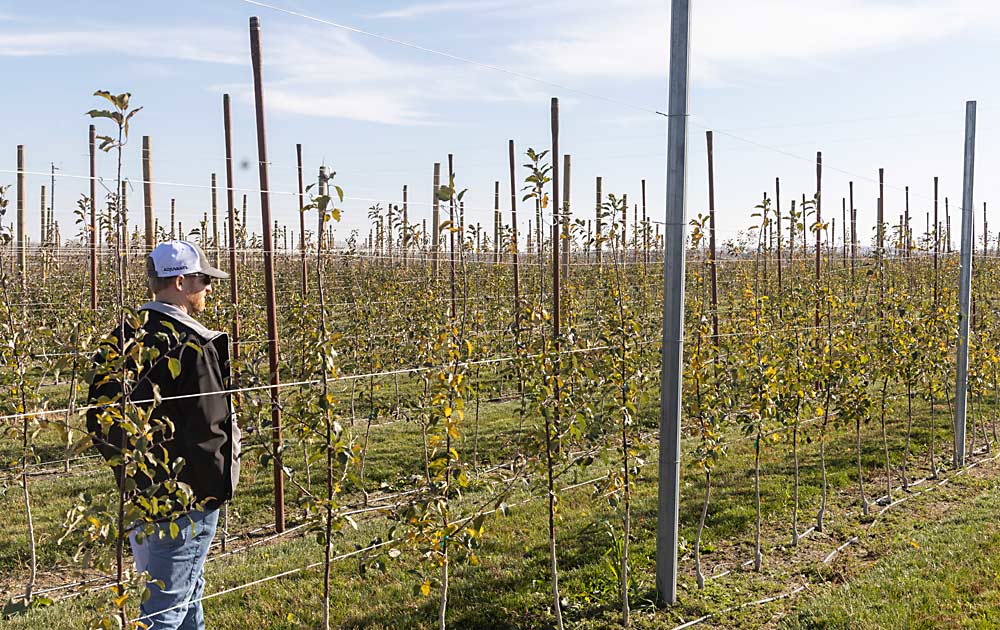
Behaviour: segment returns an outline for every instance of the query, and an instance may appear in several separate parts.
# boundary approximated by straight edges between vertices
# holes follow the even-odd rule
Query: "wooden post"
[[[648,266],[649,262],[649,226],[647,217],[646,194],[646,180],[642,178],[641,183],[642,222],[643,261],[645,266]]]
[[[945,211],[946,223],[945,227],[946,245],[946,252],[951,254],[952,250],[951,227],[949,203],[948,197],[944,197],[945,205]]]
[[[46,244],[48,235],[46,223],[48,218],[47,199],[47,189],[45,185],[41,185],[40,192],[40,244],[43,249]]]
[[[878,223],[877,230],[878,247],[880,259],[884,254],[884,168],[879,168],[878,174],[879,182],[879,192],[877,208],[877,219]]]
[[[988,236],[987,205],[985,201],[983,204],[983,253],[984,257],[988,255]]]
[[[904,242],[904,252],[906,257],[909,258],[911,253],[910,232],[909,186],[905,186],[905,198],[904,223],[902,231]]]
[[[802,194],[801,201],[802,223],[802,230],[801,234],[802,240],[803,259],[807,256],[808,242],[807,235],[808,237],[808,226],[806,217],[807,215],[807,206],[805,194]]]
[[[407,185],[403,185],[402,193],[403,203],[403,212],[402,216],[403,232],[403,252],[404,264],[408,264],[409,243],[411,236],[408,217],[408,189]]]
[[[296,144],[296,149],[298,184],[298,197],[300,228],[301,288],[301,295],[304,296],[308,294],[308,283],[307,276],[308,272],[307,263],[307,254],[305,240],[305,208],[303,181],[302,144]],[[316,238],[320,238],[319,234]]]
[[[274,268],[274,235],[272,231],[266,134],[264,108],[259,17],[250,17],[250,36],[254,86],[261,205],[265,272],[265,286],[268,327],[268,349],[271,392],[272,432],[271,436],[273,464],[275,528],[279,534],[285,530],[284,489],[281,424],[278,332],[276,310]]]
[[[387,218],[383,235],[386,249],[386,254],[390,263],[393,261],[393,226],[396,212],[398,212],[398,207],[390,203],[387,206]]]
[[[211,173],[211,193],[212,215],[212,245],[214,252],[214,266],[217,268],[221,266],[221,252],[220,245],[218,213],[217,192],[217,178],[216,173]]]
[[[500,244],[501,236],[500,192],[500,182],[495,180],[494,209],[494,254],[493,258],[494,264],[499,264],[501,260],[501,248]]]
[[[622,261],[627,263],[628,257],[627,219],[628,193],[622,195],[622,206],[621,219],[622,227],[620,239],[621,238]]]
[[[20,283],[22,290],[26,288],[26,252],[25,211],[24,153],[24,145],[17,145],[16,208],[16,246],[17,264]]]
[[[173,198],[171,199],[170,222],[170,239],[175,241],[176,237],[176,220],[175,203],[175,199]]]
[[[856,268],[857,248],[858,244],[857,233],[857,216],[853,198],[853,181],[849,181],[849,205],[851,228],[850,227],[851,251],[851,272],[852,282],[855,278]]]
[[[561,390],[559,383],[561,370],[559,354],[560,350],[561,321],[560,284],[560,218],[561,211],[560,198],[559,139],[559,107],[557,98],[551,99],[552,168],[552,212],[553,216],[551,236],[552,244],[552,280],[553,284],[552,303],[552,324],[553,344],[555,355],[552,362],[552,375],[554,402],[552,413],[554,430],[557,435],[560,430],[560,412]],[[550,551],[550,557],[554,613],[559,630],[563,628],[558,579],[554,518],[556,497],[553,484],[551,455],[552,447],[552,434],[546,419],[546,450],[549,455],[548,495],[549,509],[549,533],[552,544]]]
[[[596,201],[595,230],[596,237],[595,252],[596,261],[600,269],[602,262],[602,177],[598,176],[596,179]]]
[[[120,202],[121,226],[119,234],[119,244],[127,258],[130,247],[130,241],[128,217],[128,190],[129,180],[122,180],[119,200]],[[123,268],[123,273],[127,274],[128,268],[127,265]],[[124,286],[128,286],[127,279]]]
[[[41,268],[42,278],[43,282],[47,281],[47,267],[44,252],[46,230],[45,229],[47,210],[46,186],[41,184],[40,201],[40,225],[41,229],[39,253],[39,260]]]
[[[440,239],[439,229],[440,223],[440,204],[438,196],[438,191],[440,187],[440,174],[441,164],[435,161],[433,172],[433,180],[432,197],[433,201],[432,210],[432,250],[431,254],[432,262],[432,275],[435,280],[437,279],[439,270],[439,261]]]
[[[780,298],[782,291],[782,244],[781,221],[780,186],[780,178],[775,177],[775,207],[776,221],[777,243],[777,274],[778,294]],[[779,298],[779,314],[781,307]]]
[[[847,214],[846,205],[847,203],[846,198],[842,198],[842,255],[843,267],[846,269],[848,265],[847,254],[848,243],[847,230]]]
[[[714,157],[713,132],[709,129],[706,134],[708,170],[709,235],[709,265],[711,289],[711,300],[713,343],[718,350],[719,323],[718,316],[717,267],[715,196],[714,181]]]
[[[455,195],[452,193],[449,203],[449,219],[450,223],[449,230],[449,272],[451,295],[451,315],[453,321],[457,318],[456,264],[455,245],[455,224],[456,218]],[[454,163],[453,154],[448,154],[448,186],[453,188],[454,184]]]
[[[593,236],[592,229],[592,220],[588,219],[586,222],[587,229],[585,245],[586,262],[589,265],[591,261],[590,257],[592,237]]]
[[[562,265],[563,269],[562,274],[564,281],[568,281],[570,272],[571,228],[570,186],[571,182],[571,154],[565,154],[563,162],[563,171],[561,175],[563,179],[562,198],[562,202],[563,206],[561,219],[562,223]]]
[[[142,160],[144,215],[145,243],[146,253],[151,252],[155,246],[154,210],[152,194],[151,153],[150,136],[142,136]]]
[[[515,343],[519,337],[520,323],[520,303],[518,239],[517,196],[515,161],[515,147],[514,140],[510,139],[508,144],[509,152],[509,169],[511,213],[512,220],[511,225],[511,245],[514,298],[514,325]],[[530,239],[530,226],[528,234]]]

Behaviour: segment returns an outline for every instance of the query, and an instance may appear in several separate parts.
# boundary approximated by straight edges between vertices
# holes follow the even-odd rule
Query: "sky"
[[[137,0],[114,10],[83,0],[0,0],[0,59],[6,80],[0,111],[6,123],[0,130],[0,185],[15,183],[16,144],[26,148],[28,231],[37,240],[40,185],[49,185],[50,164],[57,166],[55,213],[64,237],[72,237],[75,203],[87,189],[87,110],[105,105],[93,91],[131,92],[137,113],[124,157],[134,221],[141,218],[141,136],[151,136],[154,210],[167,223],[171,198],[176,200],[178,219],[190,230],[211,206],[210,173],[225,179],[221,95],[232,94],[236,188],[247,191],[251,229],[259,230],[260,220],[248,18],[261,17],[263,70],[273,215],[282,224],[298,225],[296,143],[302,143],[306,183],[327,163],[346,194],[338,239],[358,228],[367,236],[368,206],[401,203],[402,186],[408,186],[411,222],[430,217],[433,164],[454,155],[457,188],[466,188],[467,223],[492,221],[494,181],[500,181],[505,221],[509,221],[508,138],[516,142],[519,166],[528,148],[548,149],[550,97],[560,97],[560,149],[572,156],[571,206],[588,218],[593,216],[595,177],[603,177],[603,189],[639,202],[642,179],[646,179],[648,214],[662,221],[665,203],[666,119],[654,112],[666,110],[669,21],[668,0],[484,0],[374,1],[268,0],[269,7],[242,0]],[[915,232],[923,233],[935,175],[941,178],[941,197],[949,197],[956,236],[962,184],[965,102],[977,100],[975,209],[1000,197],[997,109],[1000,3],[990,0],[837,0],[692,0],[691,73],[688,137],[687,215],[707,212],[705,130],[713,129],[719,235],[724,241],[750,225],[753,208],[781,177],[783,212],[792,199],[815,193],[815,152],[823,151],[823,208],[840,222],[841,202],[853,180],[860,235],[866,241],[875,220],[878,168],[885,168],[887,218],[901,215],[908,185]],[[100,155],[97,174],[113,182],[114,157]],[[988,204],[989,223],[1000,226],[998,211]],[[108,121],[97,121],[99,134],[112,132]],[[219,191],[220,217],[226,196]]]

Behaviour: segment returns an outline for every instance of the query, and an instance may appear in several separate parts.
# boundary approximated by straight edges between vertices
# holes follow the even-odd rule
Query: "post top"
[[[259,17],[255,16],[251,16],[249,19],[249,23],[251,28],[259,28],[260,26],[260,22]]]

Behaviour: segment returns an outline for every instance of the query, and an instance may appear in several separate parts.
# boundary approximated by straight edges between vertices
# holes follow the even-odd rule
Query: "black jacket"
[[[159,302],[150,302],[139,309],[145,316],[143,346],[156,348],[161,356],[145,365],[131,397],[141,408],[150,409],[154,397],[154,383],[158,388],[161,402],[153,411],[153,417],[169,419],[173,424],[173,432],[165,431],[155,441],[168,452],[168,463],[183,457],[184,462],[176,478],[191,487],[196,498],[211,510],[232,497],[239,479],[240,434],[229,393],[231,374],[228,335],[208,329],[177,307]],[[119,453],[113,446],[121,442],[122,432],[113,425],[107,432],[100,425],[98,407],[87,411],[87,426],[99,451],[108,461]],[[95,359],[95,376],[89,391],[89,405],[95,405],[101,398],[108,400],[121,391],[120,381],[105,368],[100,353]],[[134,475],[138,492],[146,492],[169,477],[167,471],[156,467],[152,480],[145,474]],[[120,336],[117,328],[104,342],[114,348]],[[181,371],[175,377],[170,368],[177,368],[167,357],[178,359]],[[136,331],[126,325],[125,339],[135,338]],[[115,466],[115,473],[120,482],[123,467]],[[154,487],[151,494],[163,494],[163,487]]]

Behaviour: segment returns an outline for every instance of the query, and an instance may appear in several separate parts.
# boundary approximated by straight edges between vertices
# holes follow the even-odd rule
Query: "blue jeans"
[[[217,527],[219,513],[218,509],[210,511],[194,511],[176,520],[179,532],[175,539],[169,536],[169,524],[157,525],[164,534],[162,539],[155,534],[138,541],[135,530],[128,533],[137,571],[149,573],[149,599],[141,605],[141,616],[151,630],[204,630],[204,614],[200,600],[204,590],[204,564]],[[164,584],[162,589],[151,580],[160,580]]]

